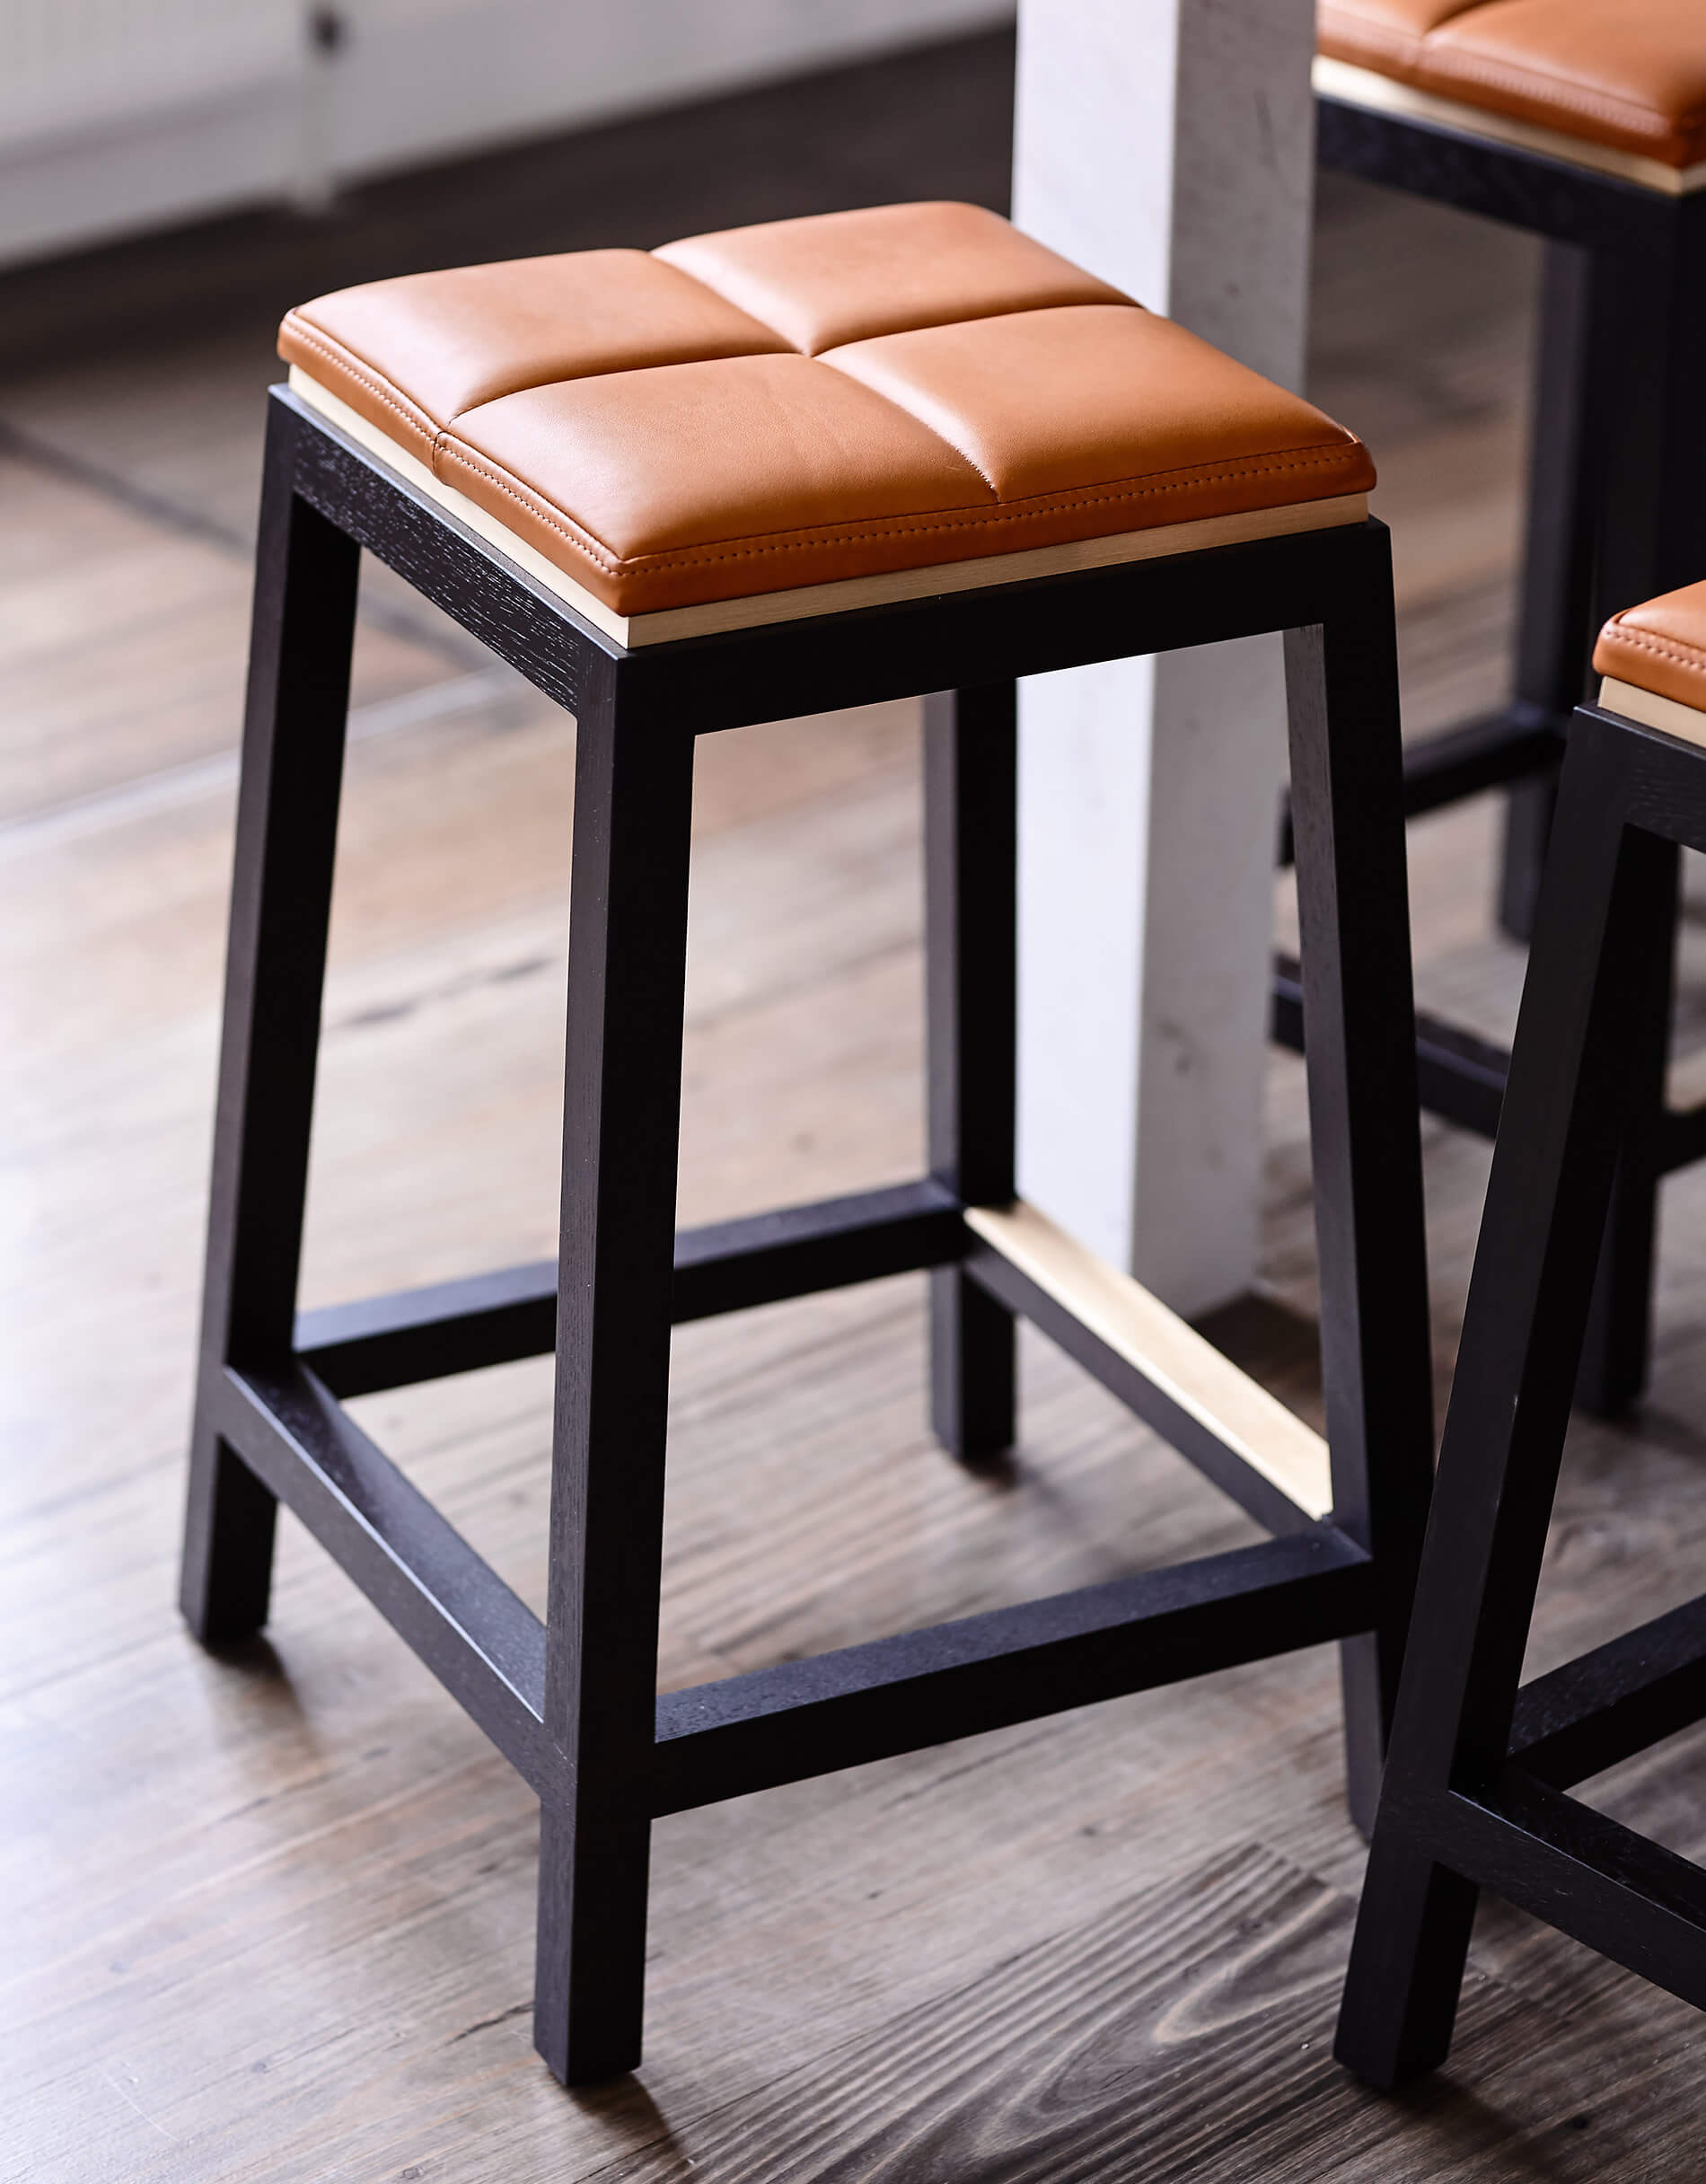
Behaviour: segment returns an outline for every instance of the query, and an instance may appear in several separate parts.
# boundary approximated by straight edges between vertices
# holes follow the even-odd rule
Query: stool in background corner
[[[1497,716],[1413,744],[1406,755],[1406,806],[1411,816],[1511,782],[1500,910],[1508,930],[1527,938],[1570,711],[1588,693],[1588,659],[1599,625],[1619,606],[1693,581],[1706,563],[1706,3],[1703,0],[1320,0],[1316,70],[1319,158],[1323,165],[1536,233],[1545,243],[1514,703]],[[1652,1017],[1631,1030],[1640,1044],[1648,1123],[1631,1135],[1609,1216],[1601,1277],[1583,1355],[1579,1400],[1605,1415],[1627,1408],[1647,1376],[1659,1186],[1666,1174],[1706,1157],[1706,1105],[1672,1112],[1666,1101],[1669,981],[1652,984]],[[1496,1127],[1508,1057],[1497,1045],[1426,1015],[1419,1024],[1420,1096],[1432,1113],[1490,1138]],[[1281,961],[1276,974],[1275,1035],[1301,1044],[1294,966]],[[1674,929],[1675,905],[1654,901],[1653,914]]]
[[[1527,1683],[1520,1680],[1605,1218],[1622,1147],[1646,1118],[1638,1027],[1666,975],[1670,937],[1665,920],[1678,844],[1706,850],[1706,583],[1614,617],[1595,653],[1605,682],[1572,727],[1456,1367],[1394,1730],[1359,1917],[1335,2052],[1363,2079],[1390,2089],[1440,2064],[1448,2051],[1478,1889],[1487,1889],[1698,2006],[1706,2008],[1706,1871],[1564,1792],[1706,1717],[1706,1595]]]

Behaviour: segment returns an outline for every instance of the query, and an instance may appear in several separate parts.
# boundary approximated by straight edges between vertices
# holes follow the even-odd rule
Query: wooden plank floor
[[[147,271],[193,295],[196,239],[101,256],[112,317],[77,328],[57,272],[13,284],[41,347],[60,307],[66,353],[0,380],[0,792],[7,1308],[1,1330],[0,2176],[63,2184],[321,2184],[321,2180],[1693,2180],[1706,2107],[1696,2015],[1495,1905],[1484,1911],[1452,2070],[1401,2104],[1359,2091],[1327,2055],[1362,1851],[1341,1810],[1334,1659],[1318,1651],[663,1822],[656,1833],[647,2066],[595,2096],[563,2095],[529,2046],[535,1815],[521,1785],[314,1548],[287,1524],[269,1642],[215,1661],[184,1636],[171,1601],[210,1114],[258,427],[277,278],[312,286],[435,256],[398,191],[341,214],[312,278],[311,237],[201,238],[208,280],[246,264],[203,339],[149,324]],[[305,1283],[310,1303],[546,1253],[552,1244],[572,731],[383,574],[365,594]],[[1041,1341],[1025,1341],[1024,1438],[1010,1473],[973,1480],[943,1459],[924,1430],[920,1282],[912,1277],[682,1331],[677,1344],[663,1660],[672,1686],[1239,1543],[1249,1524]],[[690,1220],[908,1176],[919,1163],[917,742],[910,706],[731,735],[707,748],[699,787],[682,1195]],[[1528,245],[1469,222],[1332,186],[1320,223],[1315,392],[1372,442],[1398,547],[1410,728],[1440,726],[1502,689],[1534,262]],[[1706,1540],[1706,1175],[1669,1185],[1652,1399],[1630,1427],[1580,1426],[1555,1528],[1535,1662],[1541,1667],[1697,1589]],[[883,90],[880,150],[812,166],[775,103],[741,101],[726,176],[647,166],[641,235],[921,188],[993,197],[1001,170],[999,40],[819,85],[806,116],[849,130]],[[362,1404],[369,1424],[527,1598],[542,1599],[548,1375],[536,1362]],[[1495,1032],[1509,1026],[1522,962],[1487,919],[1496,808],[1486,803],[1419,824],[1411,847],[1422,996]],[[1304,1412],[1314,1408],[1308,1165],[1298,1064],[1274,1056],[1262,1292],[1221,1317],[1221,1332]],[[1432,1126],[1427,1149],[1440,1375],[1448,1373],[1487,1151]],[[1604,1779],[1592,1794],[1683,1850],[1705,1850],[1706,1743],[1692,1737]],[[487,172],[488,233],[460,203],[459,255],[550,239],[539,162]],[[1706,1014],[1706,922],[1694,902],[1685,932],[1683,1039]],[[620,195],[575,212],[562,242],[622,240]]]

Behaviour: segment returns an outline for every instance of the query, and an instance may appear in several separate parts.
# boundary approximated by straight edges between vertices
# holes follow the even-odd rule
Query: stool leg
[[[1526,943],[1532,936],[1535,902],[1555,815],[1557,789],[1556,777],[1550,771],[1516,783],[1507,790],[1497,907],[1499,928],[1511,938]]]
[[[1391,2091],[1439,2066],[1448,2052],[1479,1895],[1475,1886],[1400,1837],[1399,1829],[1387,1824],[1381,1807],[1359,1900],[1359,1916],[1334,2046],[1336,2058],[1367,2083]],[[1419,1612],[1414,1627],[1419,1642],[1423,1626]]]
[[[1350,1810],[1360,1827],[1371,1826],[1432,1478],[1431,1384],[1395,650],[1389,547],[1385,529],[1373,524],[1348,536],[1334,616],[1324,626],[1287,633],[1286,652],[1304,1000],[1321,1296],[1321,1350],[1337,1523],[1373,1554],[1380,1572],[1381,1622],[1341,1648]]]
[[[1339,2058],[1367,2081],[1388,2088],[1442,2062],[1449,2046],[1476,1891],[1431,1856],[1432,1815],[1455,1786],[1492,1778],[1505,1761],[1605,1213],[1633,1083],[1625,1049],[1635,949],[1646,944],[1665,881],[1666,845],[1626,828],[1617,734],[1587,724],[1571,743],[1470,1293],[1394,1730],[1336,2042]]]
[[[1014,1196],[1016,801],[1016,715],[1015,685],[1007,682],[934,694],[925,700],[924,751],[928,1156],[931,1173],[968,1203],[1004,1205]],[[954,1266],[931,1273],[932,1424],[944,1447],[965,1463],[988,1462],[1010,1448],[1015,1436],[1015,1326],[1013,1316]]]
[[[1617,1416],[1639,1399],[1647,1380],[1657,1250],[1662,1126],[1673,1009],[1674,964],[1679,906],[1680,850],[1669,843],[1658,847],[1661,869],[1643,907],[1648,928],[1630,947],[1631,999],[1627,1061],[1634,1084],[1631,1122],[1611,1198],[1578,1378],[1577,1398],[1583,1408],[1598,1416]]]
[[[1545,246],[1535,365],[1526,512],[1515,681],[1516,695],[1553,715],[1567,716],[1584,697],[1591,643],[1597,468],[1588,442],[1592,418],[1602,410],[1607,359],[1595,344],[1605,339],[1604,269],[1586,250],[1554,241]],[[1517,784],[1508,793],[1498,913],[1502,929],[1515,938],[1528,939],[1557,795],[1556,773]]]
[[[269,428],[260,522],[226,974],[198,1395],[181,1574],[181,1611],[204,1644],[233,1642],[259,1630],[268,1617],[276,1500],[219,1437],[215,1422],[226,1366],[287,1358],[292,1344],[360,551],[293,490],[293,443],[276,415]]]
[[[1624,383],[1608,406],[1606,468],[1595,623],[1619,609],[1695,579],[1706,566],[1706,421],[1701,415],[1700,387],[1706,383],[1706,207],[1684,198],[1677,205],[1665,250],[1649,260],[1618,261],[1619,286],[1606,335],[1623,359]],[[1636,1401],[1645,1386],[1649,1361],[1666,1068],[1670,1042],[1677,850],[1671,849],[1669,909],[1657,893],[1649,907],[1655,930],[1631,956],[1640,984],[1640,1005],[1632,1020],[1633,1053],[1641,1085],[1612,1204],[1577,1392],[1584,1409],[1614,1417]]]
[[[578,706],[545,1704],[545,1727],[564,1758],[565,1792],[542,1809],[534,2038],[551,2070],[567,2084],[595,2083],[633,2069],[640,2056],[681,1085],[693,744],[690,734],[647,720],[625,725],[613,687],[588,691]]]

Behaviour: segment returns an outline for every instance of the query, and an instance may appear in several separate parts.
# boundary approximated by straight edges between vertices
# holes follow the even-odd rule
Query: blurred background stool
[[[1636,1026],[1663,979],[1669,940],[1662,922],[1678,844],[1706,849],[1706,583],[1614,618],[1594,655],[1605,677],[1599,704],[1578,712],[1571,733],[1456,1369],[1394,1731],[1359,1915],[1335,2052],[1361,2078],[1391,2088],[1441,2063],[1449,2047],[1478,1888],[1485,1887],[1687,2000],[1706,2007],[1706,1871],[1562,1792],[1706,1716],[1706,1595],[1518,1687],[1605,1217],[1622,1141],[1644,1118]]]
[[[1510,782],[1499,914],[1513,937],[1527,938],[1570,709],[1584,697],[1594,632],[1618,605],[1690,581],[1706,562],[1706,6],[1699,0],[1643,0],[1640,6],[1600,6],[1592,0],[1530,0],[1523,6],[1425,0],[1321,0],[1316,76],[1319,159],[1326,166],[1525,229],[1546,239],[1514,702],[1504,711],[1413,745],[1406,754],[1406,806],[1411,816]],[[1667,1172],[1706,1157],[1706,1106],[1672,1113],[1665,1097],[1671,994],[1666,982],[1639,1035],[1649,1123],[1631,1136],[1608,1222],[1603,1270],[1583,1356],[1579,1400],[1603,1414],[1626,1408],[1646,1383],[1659,1184]],[[1508,1057],[1491,1043],[1425,1015],[1419,1025],[1420,1096],[1431,1112],[1484,1136],[1495,1131]],[[1281,961],[1276,980],[1275,1036],[1300,1044],[1294,966]]]
[[[183,1602],[204,1642],[240,1639],[265,1621],[277,1500],[294,1510],[527,1779],[542,1803],[535,2039],[569,2083],[614,2076],[639,2060],[650,1822],[654,1817],[1324,1641],[1342,1642],[1351,1809],[1371,1815],[1430,1480],[1430,1390],[1390,559],[1361,444],[1319,413],[972,207],[927,204],[783,223],[668,245],[468,268],[347,289],[288,315],[268,430]],[[1085,663],[1280,629],[1287,636],[1322,1295],[1324,1440],[1124,1274],[1099,1263],[1013,1194],[1015,678]],[[365,546],[574,714],[577,724],[559,1259],[300,1317],[295,1311],[357,560]],[[1274,1535],[1261,1545],[677,1693],[655,1689],[672,1324],[925,1268],[931,1271],[935,1424],[950,1449],[976,1462],[1014,1437],[1014,1315],[1029,1317]],[[690,808],[698,735],[925,691],[929,1174],[900,1186],[676,1234]],[[556,1350],[550,1592],[541,1624],[351,1420],[344,1398]]]

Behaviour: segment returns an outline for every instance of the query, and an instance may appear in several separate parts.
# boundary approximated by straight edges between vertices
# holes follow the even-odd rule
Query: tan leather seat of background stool
[[[1706,6],[1702,0],[1319,0],[1319,51],[1328,60],[1513,122],[1628,156],[1631,178],[1674,189],[1706,184]],[[1317,70],[1317,87],[1336,96],[1359,97],[1371,89]]]
[[[940,203],[826,216],[694,238],[654,252],[602,251],[408,277],[332,294],[288,314],[278,343],[298,392],[628,642],[732,623],[681,612],[758,599],[815,612],[866,600],[823,589],[904,573],[914,593],[1044,573],[1038,552],[1059,552],[1063,568],[1360,518],[1375,472],[1361,443],[1315,410],[975,207]]]
[[[1706,742],[1706,581],[1679,589],[1615,615],[1604,627],[1595,650],[1593,666],[1604,678],[1600,701],[1609,709],[1698,743]]]

